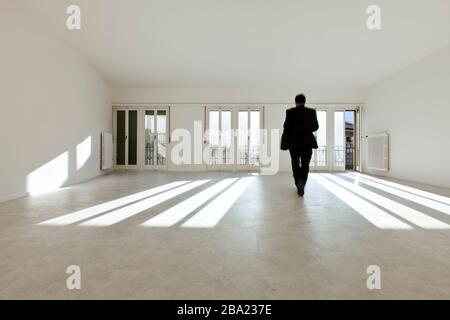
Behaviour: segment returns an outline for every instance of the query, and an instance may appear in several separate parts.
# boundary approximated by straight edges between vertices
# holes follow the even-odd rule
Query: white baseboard
[[[168,171],[175,172],[206,172],[207,170],[207,166],[205,165],[169,165],[168,170]]]
[[[0,196],[0,203],[16,199],[24,197],[28,195],[28,193],[26,192],[22,193],[12,194],[8,195]]]

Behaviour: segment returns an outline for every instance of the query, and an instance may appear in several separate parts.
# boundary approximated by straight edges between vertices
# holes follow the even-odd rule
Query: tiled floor
[[[28,197],[0,204],[0,298],[150,298],[229,299],[374,298],[450,298],[450,190],[403,183],[375,180],[369,176],[357,177],[352,174],[312,174],[303,199],[297,196],[289,174],[266,176],[226,173],[185,173],[125,172],[111,174],[82,184],[43,195]],[[81,290],[67,290],[66,285],[66,267],[77,264],[81,269]],[[370,264],[381,267],[381,290],[368,290],[366,283]]]

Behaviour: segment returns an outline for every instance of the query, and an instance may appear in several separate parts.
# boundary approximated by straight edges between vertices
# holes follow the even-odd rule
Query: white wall
[[[354,103],[362,102],[365,97],[365,91],[361,89],[349,89],[345,90],[329,88],[276,88],[271,87],[267,88],[198,88],[176,89],[144,89],[122,88],[114,90],[113,95],[113,102],[118,103],[180,103],[184,104],[227,103],[262,103],[267,104],[271,103],[292,104],[295,96],[299,93],[304,93],[307,97],[308,103],[345,103],[349,102]]]
[[[370,89],[366,100],[363,118],[363,129],[366,135],[382,132],[388,132],[390,136],[390,170],[387,174],[368,170],[366,164],[366,154],[363,153],[363,168],[366,172],[430,184],[439,186],[450,187],[450,46],[449,46],[413,64]]]
[[[0,151],[0,201],[22,196],[29,191],[42,191],[49,188],[76,183],[100,175],[100,132],[112,130],[110,88],[88,63],[59,40],[49,36],[49,33],[27,17],[23,16],[15,7],[14,1],[1,1],[0,6],[0,37],[1,41],[0,60]],[[77,166],[77,145],[86,140],[78,149],[79,162]],[[89,147],[89,136],[92,142]]]

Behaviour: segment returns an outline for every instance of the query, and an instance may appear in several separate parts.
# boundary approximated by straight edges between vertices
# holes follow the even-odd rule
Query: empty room
[[[144,0],[0,0],[0,299],[104,300],[257,300],[266,301],[258,315],[274,315],[276,300],[344,300],[450,299],[450,1],[282,0],[244,1],[194,0],[190,1]],[[210,312],[180,303],[178,315]],[[230,305],[223,311],[229,314],[245,314],[240,305]]]

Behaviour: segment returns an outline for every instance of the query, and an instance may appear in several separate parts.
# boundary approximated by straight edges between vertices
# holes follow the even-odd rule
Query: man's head
[[[296,96],[295,99],[296,106],[304,106],[306,101],[306,99],[305,95],[301,94],[300,94]]]

